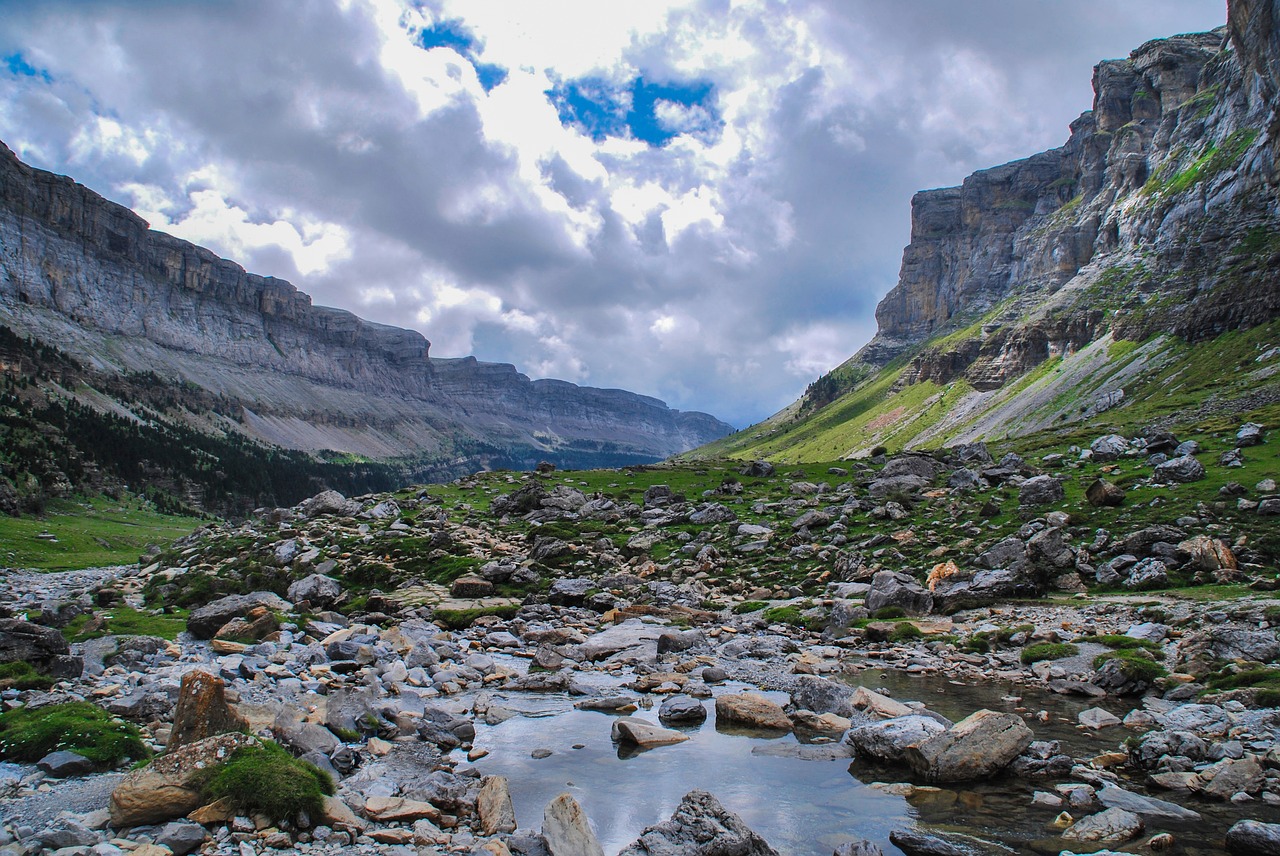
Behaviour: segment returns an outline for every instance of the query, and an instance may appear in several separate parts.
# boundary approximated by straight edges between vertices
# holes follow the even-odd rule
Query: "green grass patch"
[[[1208,676],[1205,681],[1207,687],[1211,690],[1223,690],[1245,688],[1256,688],[1280,691],[1280,669],[1260,667],[1233,672],[1225,671],[1215,673]]]
[[[465,629],[481,616],[492,615],[505,619],[510,619],[519,611],[519,605],[512,605],[478,607],[463,609],[436,609],[433,614],[433,619],[444,623],[450,630],[460,630]]]
[[[1077,646],[1069,643],[1061,643],[1043,642],[1030,645],[1023,648],[1020,654],[1021,662],[1028,665],[1039,661],[1056,660],[1076,655],[1080,652]]]
[[[768,605],[765,601],[749,600],[738,604],[733,608],[733,612],[740,615],[765,609]]]
[[[20,708],[0,714],[0,756],[8,760],[31,763],[54,751],[67,750],[78,753],[101,767],[114,766],[127,758],[142,759],[151,754],[135,726],[111,715],[101,708],[86,702],[73,702],[32,709]]]
[[[887,606],[876,610],[871,617],[876,620],[888,620],[906,618],[906,613],[903,608],[896,606]]]
[[[186,535],[207,522],[196,518],[160,514],[138,499],[113,500],[103,496],[86,500],[59,500],[50,502],[43,517],[10,517],[0,514],[0,564],[8,567],[47,570],[73,570],[137,562],[149,545],[167,543]],[[40,537],[51,534],[56,540]]]
[[[335,794],[334,784],[329,775],[314,765],[292,757],[284,748],[275,743],[265,742],[259,745],[238,748],[224,764],[210,769],[199,783],[203,794],[210,801],[228,797],[240,812],[247,815],[262,814],[276,822],[292,820],[302,811],[314,819],[322,815],[324,796]]]
[[[888,639],[892,642],[903,642],[922,638],[924,634],[917,625],[908,621],[904,621],[896,625],[890,633]]]
[[[132,636],[153,636],[172,641],[186,628],[186,611],[180,609],[167,614],[136,610],[130,607],[118,607],[102,613],[107,621],[101,629],[85,632],[84,628],[92,618],[88,613],[75,617],[61,632],[71,642],[80,642],[109,635]]]
[[[14,661],[7,663],[0,664],[0,689],[16,689],[20,690],[37,689],[48,689],[53,685],[54,681],[51,677],[41,674],[31,664],[24,661]]]
[[[1161,650],[1160,645],[1149,640],[1135,638],[1119,634],[1106,634],[1083,636],[1074,641],[1080,642],[1101,644],[1116,650],[1121,650],[1141,648],[1158,654]]]
[[[1118,661],[1120,670],[1124,676],[1131,680],[1149,683],[1166,676],[1168,672],[1163,666],[1152,659],[1150,654],[1139,648],[1133,648],[1103,653],[1094,658],[1093,665],[1095,669],[1101,668],[1108,660]]]

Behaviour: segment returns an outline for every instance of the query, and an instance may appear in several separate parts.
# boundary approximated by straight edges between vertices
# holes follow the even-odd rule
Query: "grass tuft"
[[[262,814],[277,822],[294,819],[300,812],[305,812],[314,819],[320,816],[323,808],[323,797],[335,793],[334,784],[329,775],[314,765],[293,757],[280,744],[265,742],[259,745],[243,747],[235,751],[225,763],[208,771],[199,783],[205,797],[211,801],[229,797],[238,810],[246,814]]]
[[[113,716],[95,705],[85,702],[73,702],[32,709],[20,708],[0,714],[0,756],[8,760],[32,763],[54,751],[67,750],[78,753],[101,767],[115,766],[126,758],[141,759],[151,755],[136,727]]]
[[[1021,662],[1029,665],[1035,662],[1060,659],[1078,654],[1079,650],[1077,646],[1069,643],[1061,643],[1043,642],[1030,645],[1023,648],[1020,654]]]

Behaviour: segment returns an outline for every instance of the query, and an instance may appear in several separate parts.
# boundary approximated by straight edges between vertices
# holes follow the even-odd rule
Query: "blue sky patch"
[[[459,19],[436,22],[422,31],[419,38],[419,43],[422,48],[428,50],[440,47],[452,49],[469,60],[474,67],[479,81],[483,89],[488,92],[506,80],[509,71],[503,66],[480,62],[477,57],[477,50],[481,45]]]
[[[637,76],[624,88],[600,78],[584,78],[559,83],[547,92],[556,108],[563,124],[576,126],[598,143],[611,136],[635,138],[658,148],[683,133],[703,135],[717,131],[723,125],[716,112],[713,84],[705,81],[656,84]]]
[[[3,62],[9,73],[15,76],[33,77],[42,79],[46,82],[52,82],[51,76],[46,70],[37,68],[31,65],[21,53],[15,53],[3,57]]]

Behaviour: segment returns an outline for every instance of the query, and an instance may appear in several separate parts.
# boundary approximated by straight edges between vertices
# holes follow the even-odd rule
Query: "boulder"
[[[477,812],[480,822],[481,832],[485,835],[514,832],[517,827],[517,823],[509,790],[508,780],[503,776],[490,776],[483,777],[477,800]]]
[[[637,840],[620,852],[617,856],[779,856],[778,852],[748,827],[740,817],[727,809],[710,793],[702,790],[695,790],[686,794],[670,819],[645,829]]]
[[[482,598],[492,596],[496,588],[492,582],[480,576],[472,574],[466,574],[454,580],[450,588],[450,595],[455,598]]]
[[[643,748],[650,748],[675,744],[687,741],[689,737],[681,732],[661,727],[642,719],[634,717],[622,717],[613,721],[611,728],[611,739],[617,742],[630,744]]]
[[[910,575],[886,570],[877,572],[872,579],[871,588],[865,599],[865,607],[873,613],[885,607],[896,606],[904,610],[907,614],[922,615],[927,613],[933,608],[933,595]]]
[[[1144,827],[1143,819],[1138,815],[1120,808],[1110,808],[1098,813],[1084,817],[1063,831],[1062,837],[1069,840],[1105,843],[1124,843],[1140,835]]]
[[[294,582],[290,585],[287,591],[288,601],[295,603],[307,602],[315,610],[331,607],[338,601],[343,592],[341,583],[337,580],[320,573],[315,573]]]
[[[761,460],[756,460],[739,468],[738,473],[746,477],[765,478],[772,477],[775,472],[775,468],[773,464],[767,461]]]
[[[1243,793],[1254,797],[1260,791],[1265,781],[1264,772],[1260,764],[1251,758],[1225,759],[1200,772],[1201,777],[1207,779],[1212,776],[1203,789],[1203,793],[1207,796],[1226,801],[1231,800],[1236,794]]]
[[[751,728],[786,731],[792,730],[792,723],[780,706],[761,695],[750,693],[723,695],[716,698],[715,707],[718,724],[743,726]]]
[[[553,605],[568,606],[582,606],[589,592],[598,587],[596,582],[588,578],[568,578],[555,581],[548,592],[548,602]]]
[[[707,717],[707,711],[701,700],[687,696],[674,695],[667,698],[660,707],[658,714],[659,720],[663,722],[687,724],[704,722]]]
[[[64,778],[87,775],[96,771],[97,765],[92,761],[84,756],[70,750],[60,750],[46,754],[37,763],[37,767],[51,778]]]
[[[1085,495],[1088,502],[1095,507],[1115,507],[1123,504],[1125,497],[1125,491],[1121,488],[1108,480],[1099,478],[1090,484],[1086,489]]]
[[[1018,715],[985,710],[975,712],[950,728],[906,749],[906,758],[914,769],[931,782],[959,782],[986,778],[1002,770],[1027,748],[1033,740],[1032,732]]]
[[[873,499],[882,500],[896,496],[912,495],[929,487],[932,480],[909,474],[878,478],[871,482],[868,488],[868,493]]]
[[[292,748],[299,754],[318,752],[324,755],[329,755],[341,746],[341,741],[330,731],[322,725],[305,721],[301,712],[295,708],[284,708],[277,715],[272,724],[272,732],[280,742]]]
[[[84,848],[92,846],[101,841],[101,834],[89,828],[79,821],[68,817],[60,817],[38,834],[39,843],[46,849],[51,851],[66,848]]]
[[[183,675],[170,736],[165,750],[170,752],[181,746],[197,742],[218,734],[233,732],[244,732],[248,730],[248,722],[231,708],[225,697],[225,684],[222,678],[201,670],[193,670]]]
[[[363,809],[366,817],[380,823],[406,822],[411,823],[417,820],[424,819],[434,822],[441,819],[441,810],[430,802],[402,797],[370,796],[365,801]]]
[[[15,618],[0,618],[0,663],[24,661],[38,667],[48,664],[56,658],[69,654],[69,646],[66,640],[58,630]]]
[[[169,822],[156,833],[155,844],[168,848],[174,856],[185,856],[199,848],[210,835],[201,824],[185,820]]]
[[[844,684],[813,675],[800,675],[791,692],[791,703],[794,708],[811,711],[818,714],[831,713],[848,718],[853,713],[852,700],[856,696],[851,696],[849,687]]]
[[[353,516],[359,512],[361,508],[360,503],[347,499],[339,492],[335,490],[326,490],[304,501],[301,505],[301,512],[304,517],[311,518],[329,515],[346,516]]]
[[[1183,456],[1170,459],[1157,465],[1154,470],[1153,477],[1159,483],[1188,483],[1206,478],[1206,471],[1203,465],[1195,458],[1191,456]]]
[[[1169,583],[1168,569],[1164,562],[1155,558],[1147,558],[1134,565],[1128,576],[1123,581],[1123,587],[1136,591],[1142,591],[1168,587]]]
[[[112,826],[119,828],[162,822],[182,817],[201,805],[199,786],[192,782],[194,775],[207,768],[225,762],[236,749],[257,743],[256,739],[246,734],[228,733],[211,737],[182,747],[156,758],[144,767],[126,775],[112,792],[109,807]]]
[[[888,719],[915,714],[912,708],[887,696],[864,687],[858,687],[848,701],[854,709],[860,710],[869,715],[881,719]]]
[[[657,637],[656,650],[659,655],[674,652],[682,652],[694,649],[702,649],[707,647],[707,639],[704,632],[694,629],[684,631],[672,630],[663,632]]]
[[[1056,478],[1046,475],[1031,477],[1023,482],[1019,489],[1019,503],[1023,506],[1033,506],[1050,504],[1063,501],[1065,495],[1062,483]]]
[[[1146,817],[1165,821],[1186,822],[1197,822],[1202,818],[1199,813],[1167,801],[1134,793],[1117,786],[1108,786],[1104,785],[1096,794],[1100,803],[1108,808],[1119,808]]]
[[[928,716],[915,714],[889,719],[850,729],[844,741],[854,747],[860,755],[891,763],[905,763],[907,750],[947,730],[943,724]]]
[[[1226,834],[1226,851],[1233,856],[1280,856],[1280,824],[1268,823],[1252,820],[1242,820],[1235,823]]]
[[[1240,448],[1258,445],[1264,443],[1264,426],[1258,423],[1248,422],[1243,425],[1238,431],[1236,435],[1236,447]]]
[[[587,818],[580,805],[567,792],[551,800],[544,810],[542,833],[549,856],[604,856],[604,851],[590,826]]]
[[[226,624],[233,619],[246,616],[254,609],[261,606],[274,611],[286,612],[292,610],[292,604],[271,592],[260,591],[241,595],[229,595],[211,602],[193,611],[188,617],[187,628],[197,639],[210,639]]]
[[[1096,439],[1089,445],[1093,460],[1100,462],[1115,461],[1130,449],[1130,443],[1127,438],[1117,434],[1110,434]]]

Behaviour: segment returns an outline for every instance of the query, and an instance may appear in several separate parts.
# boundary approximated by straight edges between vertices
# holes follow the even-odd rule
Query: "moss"
[[[764,620],[769,623],[781,623],[796,626],[805,626],[805,620],[801,613],[799,608],[793,605],[788,605],[767,609],[763,614]]]
[[[239,748],[222,766],[210,769],[200,783],[205,798],[211,800],[229,798],[240,812],[247,814],[262,814],[277,822],[293,819],[302,811],[314,818],[320,816],[323,808],[323,797],[334,793],[334,785],[328,774],[311,764],[294,758],[278,744],[265,742],[259,745]]]
[[[994,635],[996,640],[1003,644],[1008,644],[1013,636],[1024,633],[1030,633],[1034,632],[1034,625],[1030,624],[1021,624],[1012,627],[1002,628],[996,631]]]
[[[22,762],[34,762],[53,751],[68,750],[78,753],[101,767],[113,766],[126,758],[144,758],[150,754],[136,727],[113,716],[95,705],[85,702],[70,702],[31,710],[20,708],[0,714],[0,758]]]
[[[1039,661],[1054,660],[1072,656],[1080,652],[1078,647],[1069,643],[1059,643],[1043,642],[1030,645],[1023,648],[1020,654],[1021,662],[1028,665]]]
[[[514,617],[519,608],[517,605],[505,605],[501,606],[479,607],[464,609],[438,609],[432,614],[435,620],[444,622],[449,629],[460,630],[469,627],[477,618],[487,615],[494,615],[504,619],[508,619]]]
[[[80,615],[63,629],[63,635],[71,642],[80,642],[108,635],[137,636],[152,636],[174,641],[180,633],[186,629],[186,611],[181,609],[175,610],[170,614],[141,611],[128,607],[118,607],[104,613],[105,623],[98,631],[82,632],[90,618],[89,614]]]
[[[1101,644],[1116,650],[1123,650],[1140,648],[1154,652],[1160,652],[1161,648],[1158,644],[1151,641],[1117,634],[1108,634],[1104,635],[1091,635],[1081,637],[1074,641]]]
[[[1205,683],[1210,689],[1221,690],[1256,687],[1265,689],[1280,690],[1280,669],[1258,667],[1235,672],[1223,671],[1212,674],[1207,677]]]
[[[906,614],[904,609],[897,606],[889,606],[876,610],[871,616],[877,620],[887,620],[905,618]]]
[[[1093,662],[1094,669],[1100,668],[1109,660],[1114,660],[1118,662],[1121,673],[1127,678],[1133,681],[1150,683],[1168,674],[1166,669],[1152,659],[1150,654],[1141,649],[1123,649],[1098,655]]]
[[[0,664],[0,689],[49,689],[55,681],[50,677],[39,673],[31,664],[24,661],[16,661]]]
[[[896,625],[889,635],[890,642],[900,642],[922,638],[924,634],[919,627],[910,622],[903,622]]]
[[[766,608],[768,604],[764,601],[752,600],[748,600],[738,604],[733,608],[733,612],[740,615],[761,610]]]

